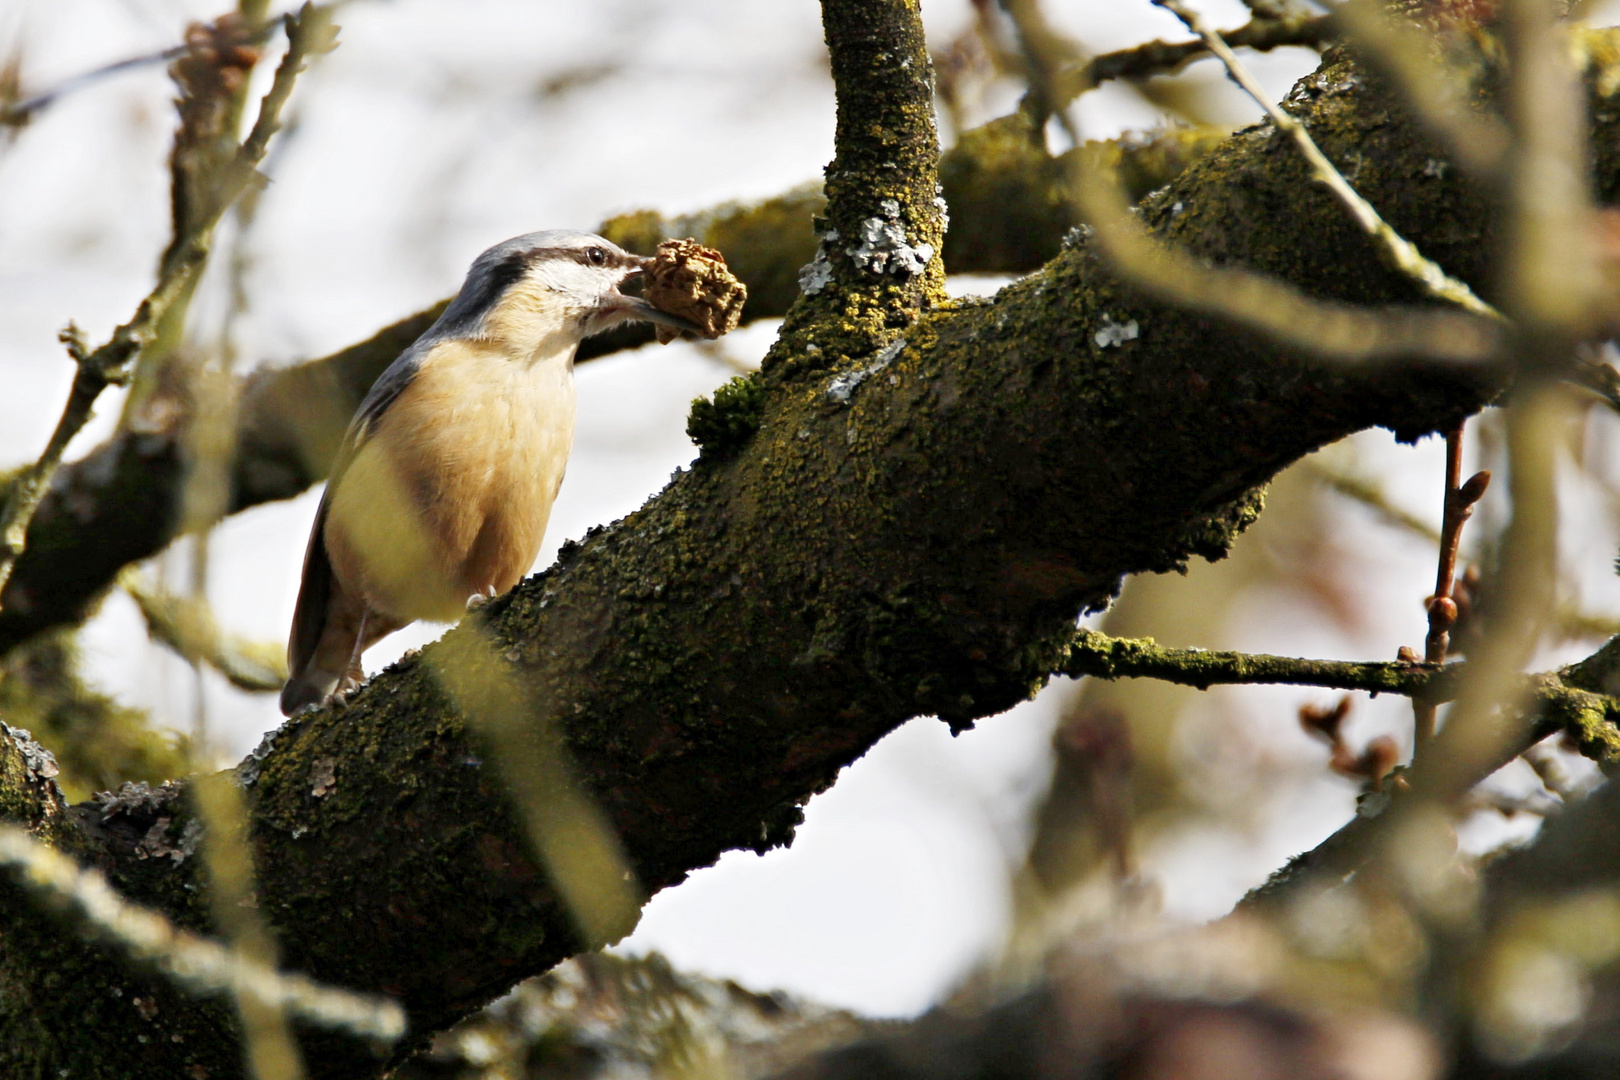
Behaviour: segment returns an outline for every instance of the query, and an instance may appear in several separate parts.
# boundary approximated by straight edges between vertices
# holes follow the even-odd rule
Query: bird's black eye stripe
[[[524,277],[528,263],[523,252],[514,252],[470,275],[453,306],[467,312],[482,312],[494,305],[509,288]]]
[[[638,269],[643,261],[634,256],[627,255],[613,247],[604,245],[591,245],[583,247],[572,246],[530,249],[524,254],[530,265],[548,260],[568,259],[587,266],[623,269]]]

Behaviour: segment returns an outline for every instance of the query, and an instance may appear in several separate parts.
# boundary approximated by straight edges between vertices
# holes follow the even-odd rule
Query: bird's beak
[[[639,320],[662,325],[678,330],[702,336],[702,330],[697,325],[686,319],[661,310],[639,297],[621,295],[621,302],[627,313],[626,318]]]
[[[623,293],[620,287],[641,277],[645,267],[652,262],[652,258],[642,257],[640,265],[628,271],[621,280],[611,296],[612,309],[623,319],[644,321],[702,336],[702,329],[691,321],[657,308],[641,297]]]

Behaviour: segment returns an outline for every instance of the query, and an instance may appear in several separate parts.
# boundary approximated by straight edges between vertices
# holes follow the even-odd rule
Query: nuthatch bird
[[[391,364],[370,389],[348,428],[314,520],[288,645],[289,678],[279,700],[285,715],[325,703],[362,682],[360,655],[377,640],[417,619],[454,622],[471,602],[507,591],[530,569],[538,554],[570,450],[576,413],[572,364],[580,340],[627,320],[643,320],[691,331],[694,325],[618,288],[650,262],[594,235],[558,229],[527,234],[494,246],[475,259],[459,292],[435,324]]]

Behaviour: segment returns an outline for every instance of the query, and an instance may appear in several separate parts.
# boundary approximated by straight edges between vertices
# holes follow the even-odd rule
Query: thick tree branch
[[[1415,364],[1328,369],[1123,288],[1083,242],[992,301],[945,305],[933,297],[929,274],[878,273],[860,254],[867,217],[901,225],[906,245],[934,244],[923,44],[911,2],[838,0],[826,9],[843,114],[829,215],[841,239],[823,243],[832,270],[826,288],[793,314],[754,392],[729,405],[749,440],[702,459],[638,512],[564,551],[557,566],[487,606],[479,623],[380,674],[347,707],[293,721],[240,769],[252,803],[262,910],[279,932],[288,966],[326,982],[400,996],[420,1037],[576,949],[572,926],[532,858],[496,774],[431,672],[478,634],[490,673],[522,681],[538,727],[559,736],[643,885],[658,890],[735,846],[763,849],[789,840],[802,803],[898,723],[930,713],[962,727],[1024,699],[1069,658],[1076,614],[1106,602],[1125,574],[1169,570],[1196,556],[1219,557],[1260,507],[1259,485],[1302,453],[1376,423],[1408,438],[1445,428],[1499,392],[1488,375]],[[1268,127],[1243,131],[1142,205],[1145,224],[1205,257],[1286,277],[1312,294],[1363,304],[1409,301],[1412,293]],[[147,985],[108,967],[104,952],[70,938],[12,890],[1,890],[0,978],[13,987],[60,983],[32,1001],[0,996],[0,1043],[17,1073],[47,1065],[87,1075],[181,1075],[193,1061],[222,1062],[213,1076],[230,1076],[229,1019],[220,1009],[157,993],[160,1010],[148,1021],[115,1004],[108,988]],[[1488,280],[1485,201],[1453,174],[1424,169],[1433,152],[1392,95],[1340,56],[1306,81],[1298,108],[1328,155],[1360,155],[1359,187],[1403,234],[1476,289]],[[62,806],[13,741],[0,742],[0,806],[106,872],[123,891],[194,926],[203,917],[194,860],[167,854],[191,815],[178,793],[114,808]],[[355,1044],[313,1035],[309,1060],[320,1076],[374,1076],[379,1067]],[[1610,197],[1620,176],[1619,109],[1604,108],[1595,141],[1598,186]],[[125,1049],[131,1032],[146,1032],[141,1073],[119,1064],[95,1030]],[[864,93],[844,94],[850,79],[871,80]]]

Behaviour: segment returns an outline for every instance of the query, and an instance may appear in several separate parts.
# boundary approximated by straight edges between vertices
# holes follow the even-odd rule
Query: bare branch
[[[176,308],[184,304],[205,263],[214,226],[231,203],[255,177],[269,139],[278,126],[280,112],[308,55],[332,48],[330,19],[326,12],[307,2],[298,16],[285,18],[289,46],[262,104],[254,129],[222,176],[205,212],[199,215],[188,234],[176,237],[155,288],[139,305],[134,316],[116,329],[109,341],[89,351],[77,330],[70,326],[62,337],[78,368],[67,403],[40,459],[13,482],[0,518],[0,597],[25,546],[28,527],[69,443],[90,418],[93,405],[105,388],[130,380],[134,366],[160,324],[177,315]]]
[[[1080,64],[1059,70],[1053,75],[1055,103],[1060,109],[1080,95],[1107,81],[1122,79],[1132,80],[1177,73],[1193,62],[1211,55],[1208,42],[1199,38],[1180,42],[1152,41],[1125,49],[1099,55]],[[1232,48],[1249,48],[1262,53],[1287,47],[1321,48],[1334,38],[1336,25],[1333,17],[1294,14],[1282,17],[1258,15],[1238,29],[1218,32],[1219,38]]]
[[[1138,288],[1166,302],[1248,327],[1283,345],[1326,360],[1356,362],[1419,357],[1468,364],[1495,363],[1503,358],[1498,321],[1461,313],[1395,307],[1373,310],[1311,298],[1287,283],[1244,268],[1210,266],[1155,239],[1133,215],[1114,184],[1096,168],[1082,161],[1078,199],[1112,268]]]
[[[68,78],[50,88],[13,101],[0,97],[0,127],[22,127],[34,120],[38,114],[70,94],[116,74],[177,59],[193,51],[196,46],[188,42],[159,51],[112,62]],[[278,26],[272,23],[246,34],[242,40],[244,44],[261,45],[273,35]]]

